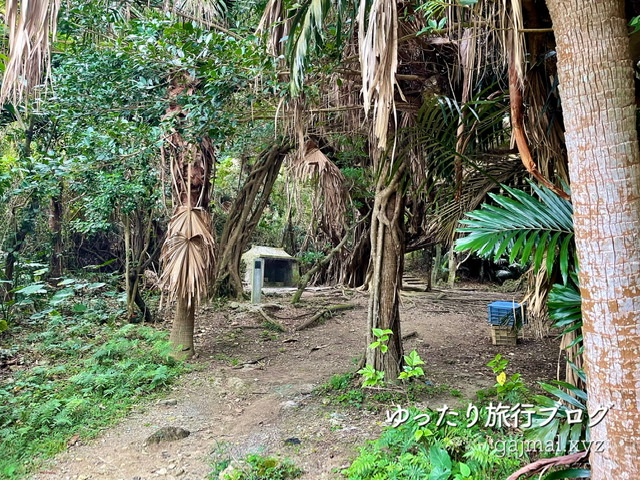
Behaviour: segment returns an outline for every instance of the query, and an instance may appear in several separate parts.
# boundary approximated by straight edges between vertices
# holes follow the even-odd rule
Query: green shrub
[[[513,435],[483,427],[482,421],[471,427],[467,427],[466,422],[454,427],[444,424],[437,428],[434,421],[423,427],[419,425],[423,420],[415,417],[424,413],[437,418],[438,412],[409,409],[409,419],[395,427],[387,427],[378,439],[367,443],[361,450],[360,454],[342,474],[349,480],[484,480],[492,478],[505,478],[514,471],[526,458],[523,452],[501,452],[491,447],[497,440],[513,440]],[[458,412],[461,418],[466,412]]]
[[[222,478],[225,480],[291,480],[299,477],[304,472],[288,459],[283,460],[273,457],[267,457],[255,454],[252,454],[239,461],[228,459],[217,463],[209,479],[216,480]]]

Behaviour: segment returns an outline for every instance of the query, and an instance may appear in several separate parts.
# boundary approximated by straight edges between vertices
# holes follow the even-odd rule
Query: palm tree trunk
[[[640,478],[640,387],[640,342],[638,334],[640,318],[640,244],[637,239],[640,228],[640,154],[637,135],[633,76],[624,6],[624,2],[615,0],[587,2],[580,0],[548,0],[557,43],[559,75],[570,171],[577,251],[579,256],[587,384],[590,416],[599,415],[599,410],[613,405],[610,412],[591,430],[591,440],[605,442],[602,451],[591,450],[592,480],[628,480]]]
[[[179,360],[185,360],[191,358],[194,354],[194,344],[193,340],[195,316],[195,303],[194,299],[189,300],[182,297],[178,297],[175,315],[169,340],[174,349],[173,356]]]

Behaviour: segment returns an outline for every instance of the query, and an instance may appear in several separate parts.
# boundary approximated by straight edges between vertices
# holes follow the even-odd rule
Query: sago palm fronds
[[[215,257],[214,251],[215,241],[211,233],[211,219],[208,213],[202,208],[191,208],[187,206],[180,206],[176,210],[168,225],[167,239],[162,249],[161,260],[163,267],[163,271],[160,281],[170,298],[181,298],[188,299],[189,304],[193,301],[197,301],[205,295],[213,272]]]
[[[493,255],[496,260],[505,253],[509,253],[509,262],[516,260],[526,264],[533,256],[533,270],[538,272],[538,281],[544,284],[543,273],[551,274],[557,265],[563,278],[563,284],[556,284],[549,290],[546,305],[554,327],[562,329],[562,341],[561,348],[567,352],[566,382],[558,385],[567,389],[571,395],[576,396],[576,387],[584,385],[584,373],[582,369],[582,332],[581,297],[578,289],[577,266],[574,256],[575,251],[571,203],[548,189],[531,184],[537,198],[523,191],[503,186],[511,197],[489,194],[497,205],[483,205],[481,209],[467,214],[468,219],[461,221],[466,226],[457,230],[469,234],[457,240],[456,250],[471,250],[484,257]],[[557,393],[558,388],[542,386],[551,393]],[[537,292],[543,300],[547,292]],[[537,284],[536,289],[542,288]]]
[[[464,226],[457,231],[469,234],[457,240],[455,249],[459,251],[471,250],[484,257],[493,256],[495,260],[499,259],[505,252],[509,252],[509,262],[519,261],[526,264],[533,255],[534,269],[538,270],[544,260],[547,271],[551,273],[557,260],[565,284],[568,278],[571,264],[575,264],[573,258],[574,240],[571,203],[545,188],[530,184],[539,199],[523,191],[503,186],[510,196],[488,194],[497,205],[483,204],[481,209],[467,214],[468,218],[461,221]]]

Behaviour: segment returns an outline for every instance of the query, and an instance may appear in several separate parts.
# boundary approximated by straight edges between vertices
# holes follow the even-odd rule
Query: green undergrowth
[[[148,326],[128,324],[123,326],[110,321],[96,321],[89,311],[64,316],[54,310],[45,317],[22,328],[22,334],[13,337],[11,351],[25,359],[24,364],[8,376],[0,378],[0,478],[11,479],[22,477],[35,469],[46,459],[65,449],[71,438],[87,439],[95,436],[103,429],[125,415],[135,405],[162,390],[187,368],[170,358],[170,348],[166,334]]]
[[[379,438],[369,442],[361,448],[359,455],[348,468],[342,471],[343,478],[350,480],[481,480],[506,478],[528,459],[525,452],[506,452],[494,446],[507,442],[516,442],[522,437],[518,434],[483,427],[483,419],[470,428],[462,420],[458,426],[449,426],[444,423],[440,426],[435,426],[439,413],[434,411],[409,408],[407,421],[396,426],[386,427]],[[420,426],[424,421],[424,414],[429,415],[432,420],[427,426]],[[460,418],[464,417],[464,411],[458,411]]]
[[[292,480],[301,476],[303,471],[288,459],[281,459],[276,457],[264,456],[257,454],[251,454],[240,460],[233,460],[229,458],[215,462],[212,472],[208,479],[215,480]]]
[[[414,381],[396,387],[382,388],[362,388],[360,379],[353,373],[335,374],[323,385],[316,390],[316,394],[324,396],[330,404],[348,406],[376,411],[386,408],[391,404],[420,402],[425,400],[444,397],[461,397],[461,392],[446,385],[437,385],[430,382]]]

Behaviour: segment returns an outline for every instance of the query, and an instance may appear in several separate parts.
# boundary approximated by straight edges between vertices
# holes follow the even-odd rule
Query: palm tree
[[[176,356],[184,358],[193,355],[193,332],[195,309],[198,302],[208,290],[214,268],[215,243],[208,208],[215,149],[209,137],[189,138],[183,135],[184,128],[189,126],[188,113],[182,109],[178,97],[191,95],[198,86],[196,80],[187,75],[175,75],[170,79],[169,104],[164,120],[174,128],[166,138],[161,153],[170,165],[174,197],[174,214],[170,221],[161,259],[164,269],[161,279],[168,292],[169,298],[177,300],[177,308],[170,339],[175,349]],[[5,70],[0,99],[18,102],[45,80],[49,65],[49,50],[56,31],[56,23],[60,5],[60,0],[25,2],[10,0],[7,4],[7,20],[10,32],[9,39],[10,57]],[[181,1],[179,10],[173,2],[163,2],[155,7],[164,7],[178,15],[202,22],[214,28],[226,30],[215,21],[225,10],[223,1]]]
[[[208,292],[214,270],[215,241],[212,230],[212,223],[208,210],[210,198],[211,177],[215,154],[215,149],[209,138],[205,136],[198,139],[187,138],[183,132],[189,131],[187,113],[179,102],[179,97],[192,95],[197,87],[197,81],[185,73],[173,77],[169,96],[171,101],[164,119],[173,121],[173,128],[162,148],[163,157],[170,162],[173,190],[174,213],[169,222],[167,234],[161,255],[161,261],[164,267],[161,281],[169,293],[169,298],[178,300],[170,338],[176,357],[189,358],[194,354],[193,336],[196,305]]]
[[[638,332],[640,321],[640,249],[636,240],[640,226],[640,150],[638,142],[634,80],[624,2],[613,0],[593,2],[547,0],[557,44],[559,78],[567,141],[577,252],[579,260],[589,410],[592,416],[599,410],[613,405],[612,410],[591,431],[591,440],[607,442],[604,451],[591,451],[592,480],[640,478],[640,430],[638,377],[640,370],[640,343]]]

